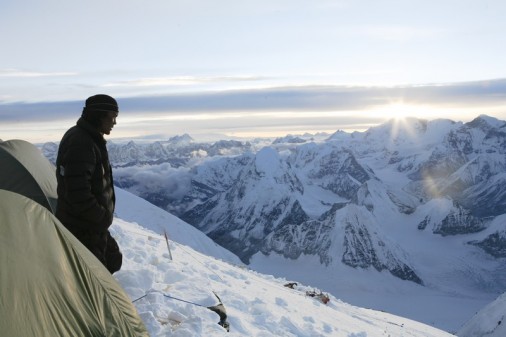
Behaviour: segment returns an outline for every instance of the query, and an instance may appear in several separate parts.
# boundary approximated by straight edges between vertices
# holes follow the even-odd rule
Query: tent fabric
[[[42,154],[40,150],[34,145],[24,140],[9,140],[7,141],[0,141],[0,189],[6,190],[18,193],[27,197],[39,203],[54,213],[56,209],[57,198],[55,168]]]
[[[82,336],[91,337],[141,337],[148,336],[146,329],[135,308],[121,287],[102,264],[66,229],[50,211],[27,197],[5,190],[0,190],[0,328],[2,337],[53,337],[57,336],[68,337]]]

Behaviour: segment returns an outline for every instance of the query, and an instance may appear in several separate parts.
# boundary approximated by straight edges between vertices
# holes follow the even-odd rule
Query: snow
[[[316,297],[307,296],[306,291],[319,291],[295,280],[298,284],[293,290],[284,286],[289,281],[249,270],[242,265],[233,263],[234,259],[220,247],[210,243],[204,235],[173,216],[118,188],[117,193],[117,213],[110,231],[117,240],[124,255],[123,268],[113,275],[132,299],[151,336],[155,337],[168,336],[186,337],[193,336],[261,336],[336,336],[357,337],[380,336],[452,336],[448,333],[415,321],[383,312],[352,306],[330,295],[330,303],[324,304]],[[207,307],[219,304],[216,293],[226,307],[230,329],[229,334],[218,324],[219,316]],[[167,242],[161,231],[166,231],[171,239]]]
[[[482,232],[443,236],[434,233],[448,215],[458,210],[453,201],[439,192],[461,182],[471,182],[477,185],[465,192],[465,198],[471,202],[482,199],[493,205],[502,198],[506,164],[503,148],[503,122],[484,115],[465,125],[442,119],[431,121],[397,120],[361,133],[350,134],[338,132],[327,140],[313,140],[302,145],[255,140],[254,146],[237,146],[238,157],[224,158],[227,141],[219,142],[223,147],[202,147],[201,158],[192,158],[182,167],[180,162],[148,165],[141,161],[135,166],[115,168],[116,182],[123,182],[127,189],[182,215],[186,205],[177,201],[189,197],[189,204],[197,205],[205,193],[221,196],[220,205],[208,212],[208,230],[224,226],[230,229],[230,237],[249,245],[244,238],[263,239],[277,205],[286,205],[282,219],[297,201],[310,218],[317,219],[335,204],[350,202],[329,187],[339,181],[335,173],[350,153],[373,178],[362,184],[350,176],[343,188],[362,185],[358,194],[351,197],[362,209],[352,213],[353,206],[339,212],[335,231],[329,234],[332,251],[325,254],[334,261],[329,266],[321,263],[318,249],[293,261],[272,251],[267,256],[259,252],[252,256],[248,267],[268,275],[248,272],[236,256],[219,246],[193,227],[143,200],[118,189],[118,207],[113,231],[123,242],[126,268],[116,275],[133,299],[147,296],[135,303],[155,336],[209,335],[208,329],[223,329],[216,324],[216,314],[195,308],[169,305],[166,293],[207,305],[217,301],[211,289],[216,289],[237,320],[233,324],[246,324],[239,330],[244,335],[266,335],[333,336],[343,332],[340,324],[320,320],[324,313],[311,306],[309,318],[286,309],[292,301],[282,285],[289,279],[299,282],[298,295],[303,296],[306,290],[315,287],[332,294],[329,307],[339,302],[340,311],[350,314],[350,306],[338,300],[408,318],[464,336],[504,336],[503,316],[506,299],[480,311],[468,324],[464,323],[504,291],[506,276],[505,258],[495,258],[470,243],[480,241],[497,232],[504,233],[506,213],[484,221],[486,225]],[[423,281],[423,286],[396,278],[385,270],[353,268],[342,263],[345,228],[341,225],[352,220],[354,215],[370,229],[373,252],[383,260],[391,253],[412,268]],[[413,181],[425,168],[438,167],[438,162],[453,161],[461,167],[447,178]],[[149,162],[158,159],[147,154],[160,148],[159,143],[137,148],[144,152],[135,153]],[[388,333],[371,333],[364,327],[352,325],[347,336],[384,335]],[[134,160],[130,155],[136,146],[117,153],[124,163]],[[175,261],[170,260],[163,232],[168,233]],[[273,288],[256,289],[251,283],[268,282]],[[207,189],[191,191],[192,178]],[[242,224],[251,224],[250,218],[259,220],[250,233]],[[461,151],[466,154],[467,162],[463,165],[455,155]],[[278,253],[291,242],[275,241]],[[302,326],[305,322],[326,327],[310,330]],[[180,161],[188,157],[185,147],[175,157]],[[244,280],[249,280],[248,290],[255,291],[253,295],[245,296]],[[250,316],[258,315],[261,306],[267,312],[252,321]],[[281,327],[283,333],[270,327],[271,320]],[[294,243],[302,246],[300,238],[294,235]],[[206,268],[195,268],[201,260]],[[393,336],[412,334],[398,331]],[[48,145],[45,150],[54,151],[56,147]],[[197,256],[198,260],[187,259],[188,255]],[[208,266],[218,274],[207,273]]]
[[[497,119],[497,118],[482,114],[483,115],[478,116],[477,120],[478,119],[480,119],[484,121],[490,125],[490,126],[498,128],[504,126],[504,121]]]
[[[221,247],[200,231],[169,213],[153,205],[145,200],[119,188],[116,188],[116,196],[119,200],[116,205],[116,214],[120,214],[122,219],[134,223],[141,223],[145,229],[148,229],[156,233],[162,234],[167,233],[169,239],[177,241],[179,243],[193,247],[198,251],[224,260],[232,263],[241,264],[240,260],[233,254],[227,250]]]
[[[274,175],[279,169],[280,161],[278,153],[274,149],[270,147],[265,147],[258,152],[255,159],[255,163],[256,171],[261,175]]]
[[[372,267],[361,271],[339,263],[343,252],[334,247],[334,263],[330,266],[322,265],[318,258],[312,260],[303,256],[300,261],[294,261],[272,253],[267,257],[259,253],[252,257],[249,267],[257,271],[280,277],[293,279],[319,288],[355,305],[381,310],[422,322],[455,333],[477,311],[502,293],[506,269],[498,267],[502,262],[496,261],[468,243],[503,228],[504,221],[493,221],[493,226],[478,234],[441,237],[433,233],[434,228],[454,207],[451,199],[439,198],[416,198],[409,192],[418,186],[410,183],[406,172],[412,172],[429,159],[431,152],[425,148],[444,141],[443,135],[463,125],[446,120],[429,121],[425,130],[419,124],[407,125],[398,130],[397,138],[403,136],[406,142],[398,144],[399,153],[384,151],[376,153],[371,148],[382,148],[386,139],[384,133],[374,129],[365,134],[355,134],[354,140],[369,134],[367,143],[350,143],[349,148],[359,155],[360,163],[372,170],[385,186],[372,179],[365,183],[358,195],[360,204],[369,207],[374,218],[371,234],[374,240],[387,245],[392,253],[409,265],[424,282],[424,286],[397,279],[385,271],[379,272]],[[344,159],[348,157],[341,141],[336,140],[328,144],[312,142],[297,146],[293,151],[276,152],[280,145],[263,147],[258,153],[249,153],[235,158],[212,157],[204,164],[191,169],[198,173],[198,181],[218,190],[232,186],[234,182],[246,192],[240,199],[231,193],[237,214],[233,221],[241,222],[246,215],[254,219],[260,219],[271,212],[273,207],[283,201],[292,206],[293,200],[288,203],[284,197],[290,196],[297,200],[306,213],[313,218],[317,218],[334,204],[347,201],[320,185],[335,182],[335,175],[324,175],[314,178],[324,163],[331,169],[340,167],[328,162],[333,158]],[[215,244],[192,227],[140,199],[138,208],[132,202],[118,203],[120,218],[126,221],[137,223],[157,233],[167,230],[170,239],[208,255],[236,264],[241,264],[236,257]],[[159,165],[137,167],[143,178],[140,186],[156,192],[160,189],[167,190],[171,197],[178,189],[166,182],[188,186],[190,180],[166,174],[171,168]],[[471,156],[490,157],[488,161],[466,166],[448,180],[465,176],[474,179],[483,166],[493,163],[494,173],[503,167],[504,157],[484,152]],[[226,208],[209,213],[209,223],[216,224],[219,217],[231,211],[228,202]],[[258,225],[248,233],[249,237],[259,239],[264,237],[264,227]],[[230,236],[240,239],[245,236],[245,230],[234,226]],[[423,231],[417,227],[428,215],[431,221]],[[161,176],[152,180],[146,170],[159,171]],[[415,212],[409,215],[400,213],[400,207],[412,208]],[[342,236],[331,240],[336,243],[343,242]],[[238,175],[242,169],[246,173],[242,176]],[[485,135],[480,131],[480,140]],[[358,213],[370,214],[364,210]]]
[[[498,299],[491,303],[481,310],[465,325],[461,329],[458,333],[458,336],[463,337],[485,336],[490,337],[502,337],[506,336],[506,325],[504,319],[506,315],[504,309],[506,306],[506,294],[502,294]]]

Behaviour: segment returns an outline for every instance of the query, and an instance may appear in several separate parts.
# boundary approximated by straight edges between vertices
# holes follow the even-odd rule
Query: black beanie
[[[94,111],[99,111],[106,112],[110,111],[119,112],[118,105],[115,99],[110,96],[103,94],[98,94],[93,96],[92,96],[87,99],[84,108],[89,111],[93,110]]]
[[[103,118],[105,113],[112,111],[113,112],[117,112],[119,111],[117,103],[115,99],[110,96],[102,94],[98,94],[90,97],[86,100],[85,106],[83,109],[81,117],[96,127],[100,126],[102,118]]]

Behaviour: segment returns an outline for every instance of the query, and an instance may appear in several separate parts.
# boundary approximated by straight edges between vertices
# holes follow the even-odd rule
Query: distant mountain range
[[[315,258],[322,270],[363,270],[383,276],[385,272],[396,278],[426,287],[451,292],[481,291],[501,293],[506,289],[506,167],[506,122],[483,115],[466,124],[449,120],[396,119],[363,132],[289,136],[272,140],[259,139],[246,142],[225,140],[213,143],[199,143],[186,134],[161,142],[143,144],[131,142],[124,144],[108,142],[110,158],[114,166],[116,184],[168,211],[204,232],[216,242],[234,253],[244,262],[260,269],[262,265],[256,262],[276,256],[284,258],[288,262],[310,257]],[[48,143],[43,146],[43,153],[54,162],[57,144]],[[314,275],[317,284],[321,275]]]

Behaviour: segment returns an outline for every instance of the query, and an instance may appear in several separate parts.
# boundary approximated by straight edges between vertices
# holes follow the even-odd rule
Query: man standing
[[[116,242],[107,229],[112,224],[115,205],[115,196],[111,166],[109,161],[104,134],[109,135],[116,122],[119,110],[115,99],[107,95],[100,94],[89,97],[86,101],[81,117],[74,126],[67,131],[60,142],[56,164],[57,189],[58,199],[56,215],[66,228],[76,236],[104,265],[112,274],[121,268],[122,260],[122,255]]]

